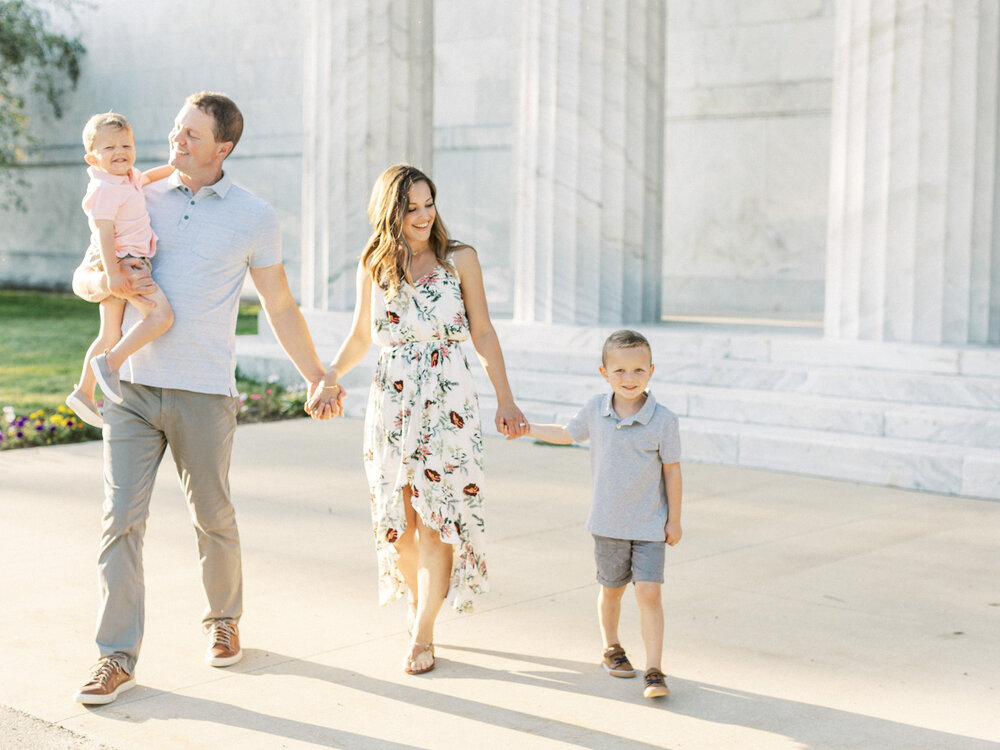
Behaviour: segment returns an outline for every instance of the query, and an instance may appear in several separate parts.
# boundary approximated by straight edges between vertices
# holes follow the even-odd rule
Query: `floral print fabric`
[[[394,299],[386,302],[384,293],[373,284],[371,306],[373,340],[381,347],[366,411],[364,464],[371,492],[372,514],[378,560],[380,604],[386,604],[400,597],[406,591],[393,544],[406,529],[403,488],[412,486],[412,505],[424,524],[440,532],[442,540],[454,546],[455,552],[449,592],[457,611],[472,611],[472,596],[487,590],[482,485],[484,471],[482,437],[477,396],[470,368],[460,345],[470,334],[458,277],[439,266],[412,284],[403,283]]]

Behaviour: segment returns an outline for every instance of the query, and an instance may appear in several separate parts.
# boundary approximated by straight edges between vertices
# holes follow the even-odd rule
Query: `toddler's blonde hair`
[[[113,127],[120,130],[125,130],[132,131],[132,127],[128,120],[122,115],[111,111],[93,115],[87,122],[82,133],[82,138],[83,144],[88,153],[93,151],[95,141],[99,130],[103,127]]]

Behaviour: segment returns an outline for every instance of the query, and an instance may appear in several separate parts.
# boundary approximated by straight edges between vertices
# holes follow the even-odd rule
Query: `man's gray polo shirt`
[[[612,407],[612,393],[592,397],[566,428],[576,442],[590,440],[593,500],[586,528],[593,534],[612,538],[645,541],[665,541],[665,526],[668,515],[665,483],[662,466],[680,461],[681,450],[677,416],[665,407],[657,404],[653,395],[648,393],[646,402],[636,414],[620,420]]]
[[[274,265],[281,262],[281,240],[278,220],[271,206],[235,184],[226,176],[193,194],[174,172],[169,178],[152,183],[145,190],[147,206],[158,241],[153,264],[153,277],[168,299],[174,312],[174,323],[166,333],[138,351],[122,369],[122,378],[137,384],[233,396],[237,395],[235,376],[235,327],[241,293],[248,269]],[[132,306],[126,307],[125,331],[141,317]]]

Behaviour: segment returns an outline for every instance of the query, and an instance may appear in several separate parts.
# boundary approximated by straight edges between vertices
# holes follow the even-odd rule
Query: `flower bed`
[[[288,390],[276,382],[277,378],[271,377],[267,383],[240,393],[240,405],[238,419],[239,423],[282,420],[307,416],[304,410],[307,395],[306,388]]]
[[[0,418],[0,451],[23,447],[70,443],[96,439],[100,439],[102,431],[79,420],[67,406],[60,406],[54,411],[39,409],[26,416],[18,416],[13,408],[8,406],[3,408]]]
[[[39,409],[26,416],[18,415],[13,407],[4,407],[0,413],[0,451],[25,447],[51,445],[101,439],[102,431],[83,422],[65,405],[60,405],[56,410]],[[240,405],[237,419],[238,423],[271,421],[308,416],[303,411],[307,395],[305,388],[288,390],[272,379],[268,384],[254,384],[251,388],[246,380],[240,383],[247,390],[239,394]]]

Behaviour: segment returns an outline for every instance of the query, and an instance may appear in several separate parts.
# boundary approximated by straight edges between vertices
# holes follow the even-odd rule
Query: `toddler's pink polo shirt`
[[[156,237],[152,230],[142,189],[142,173],[133,166],[128,176],[118,176],[88,167],[90,182],[81,205],[90,221],[92,231],[91,246],[95,250],[99,248],[99,234],[94,224],[95,220],[110,220],[114,222],[116,255],[120,258],[128,256],[141,257],[153,257],[156,247]]]

